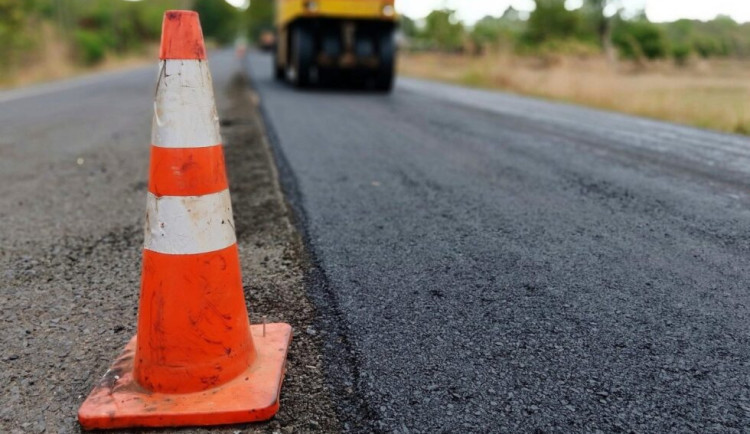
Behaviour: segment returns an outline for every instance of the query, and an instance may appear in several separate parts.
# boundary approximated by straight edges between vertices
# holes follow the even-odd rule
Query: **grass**
[[[86,66],[76,62],[70,44],[64,42],[64,38],[48,23],[41,27],[40,43],[33,52],[27,54],[22,66],[14,69],[8,74],[0,76],[0,89],[24,86],[67,78],[90,72],[116,70],[141,65],[158,58],[158,46],[152,44],[147,46],[141,53],[136,53],[125,56],[108,56],[101,62],[94,66]]]
[[[627,63],[612,64],[602,57],[579,58],[575,57],[521,57],[508,54],[496,54],[476,56],[430,53],[402,53],[399,65],[400,72],[405,75],[434,79],[474,87],[500,89],[516,93],[569,102],[727,132],[750,135],[750,62],[737,60],[694,61],[682,68],[669,63],[653,63],[639,66]]]

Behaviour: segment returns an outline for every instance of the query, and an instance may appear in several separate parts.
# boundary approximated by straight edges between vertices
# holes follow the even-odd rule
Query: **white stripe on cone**
[[[194,60],[168,60],[160,61],[160,69],[154,105],[154,118],[152,132],[152,144],[159,147],[172,148],[189,148],[206,147],[221,144],[218,115],[215,106],[211,75],[206,61]]]
[[[229,191],[225,190],[220,192],[201,196],[189,196],[185,197],[169,196],[157,197],[149,192],[147,198],[147,209],[144,247],[148,250],[166,254],[195,254],[211,252],[223,249],[235,244],[236,240]]]

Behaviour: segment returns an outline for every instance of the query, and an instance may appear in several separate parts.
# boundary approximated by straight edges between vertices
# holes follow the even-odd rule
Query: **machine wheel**
[[[292,31],[291,70],[290,74],[291,80],[296,87],[306,87],[310,85],[312,81],[312,73],[314,54],[314,42],[311,33],[304,26],[298,25]]]
[[[273,68],[274,76],[276,80],[283,81],[285,78],[285,69],[283,66],[279,66],[278,60],[278,54],[277,50],[274,50],[273,63]]]
[[[395,35],[394,31],[389,29],[383,32],[379,40],[379,53],[380,63],[374,83],[375,90],[383,92],[390,92],[393,87],[395,72],[395,58],[396,52],[395,39]]]

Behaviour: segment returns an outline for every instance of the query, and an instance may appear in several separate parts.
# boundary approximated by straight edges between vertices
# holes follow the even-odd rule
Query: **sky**
[[[235,6],[236,7],[244,9],[249,5],[249,0],[225,0],[229,3]]]
[[[709,20],[720,14],[732,16],[737,22],[750,22],[750,0],[619,0],[627,10],[633,11],[644,8],[649,19],[657,22],[672,21],[682,18]],[[458,17],[465,22],[470,24],[487,15],[499,15],[510,5],[522,11],[530,11],[535,3],[531,0],[396,0],[396,7],[399,12],[413,18],[421,18],[428,14],[431,10],[442,7],[446,7],[457,10]],[[580,5],[582,0],[568,0],[569,7]]]

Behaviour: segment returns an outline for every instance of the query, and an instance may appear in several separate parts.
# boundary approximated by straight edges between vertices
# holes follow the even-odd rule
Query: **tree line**
[[[40,54],[40,48],[52,38],[56,39],[57,45],[67,46],[72,62],[84,65],[96,64],[110,55],[116,56],[137,53],[144,50],[150,44],[157,44],[160,38],[163,11],[170,9],[192,9],[199,12],[205,37],[223,44],[230,42],[237,36],[245,15],[236,8],[221,0],[147,0],[136,2],[117,0],[0,0],[0,59],[0,75],[8,73],[34,61]]]
[[[511,49],[522,54],[552,52],[556,53],[583,54],[601,52],[628,59],[649,60],[671,58],[682,64],[692,56],[708,57],[750,57],[750,24],[741,24],[726,16],[719,16],[710,21],[682,20],[669,23],[656,23],[649,21],[644,12],[627,17],[621,9],[608,15],[614,5],[613,0],[584,0],[582,7],[572,10],[565,7],[565,0],[535,0],[536,8],[527,16],[509,6],[500,17],[487,16],[469,27],[456,18],[456,11],[448,9],[435,10],[419,22],[405,16],[401,16],[401,28],[410,46],[415,49],[426,49],[480,53],[495,49]]]
[[[692,56],[709,57],[750,57],[750,24],[740,24],[727,17],[718,17],[710,21],[681,20],[670,23],[652,23],[643,13],[628,17],[621,11],[606,15],[616,0],[584,0],[582,8],[570,10],[565,7],[565,0],[535,0],[536,8],[528,15],[509,7],[500,17],[488,16],[469,27],[457,19],[455,11],[448,9],[435,10],[423,20],[417,21],[405,16],[401,16],[401,30],[411,48],[479,53],[501,49],[513,50],[522,54],[551,53],[585,54],[603,52],[611,56],[640,60],[672,58],[683,63]],[[229,43],[240,35],[256,39],[262,32],[273,28],[273,0],[252,0],[247,11],[241,11],[221,0],[146,0],[138,2],[119,0],[0,0],[0,75],[24,66],[39,56],[39,49],[51,36],[69,47],[71,61],[84,65],[96,64],[111,55],[117,56],[142,51],[150,44],[159,43],[162,13],[168,9],[193,9],[200,13],[205,36],[221,44]]]

